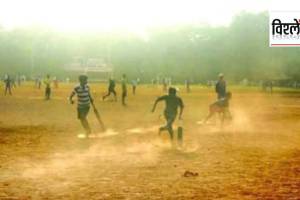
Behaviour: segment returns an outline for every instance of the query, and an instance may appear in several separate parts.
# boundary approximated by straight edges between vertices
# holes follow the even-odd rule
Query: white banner
[[[300,47],[300,11],[270,11],[269,14],[269,43],[270,47]]]

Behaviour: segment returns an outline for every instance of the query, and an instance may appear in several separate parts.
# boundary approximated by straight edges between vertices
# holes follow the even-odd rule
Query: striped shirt
[[[75,87],[72,93],[72,95],[78,94],[77,95],[78,103],[78,107],[82,108],[83,107],[89,107],[91,102],[93,101],[90,94],[90,89],[88,85],[83,86],[79,85]]]

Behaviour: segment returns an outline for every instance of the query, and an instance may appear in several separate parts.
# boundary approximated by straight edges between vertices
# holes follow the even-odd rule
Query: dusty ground
[[[200,125],[196,123],[207,114],[207,105],[216,99],[212,89],[196,87],[189,95],[183,89],[180,93],[185,103],[184,122],[184,150],[177,150],[170,147],[166,134],[159,138],[156,129],[164,121],[158,117],[162,110],[162,104],[155,114],[150,113],[152,103],[157,96],[162,94],[161,89],[150,86],[139,87],[135,97],[129,92],[128,105],[125,109],[119,102],[101,101],[100,97],[105,90],[104,85],[92,85],[97,104],[106,125],[109,129],[102,138],[88,139],[78,139],[76,135],[83,132],[76,118],[76,109],[66,101],[73,84],[65,85],[53,91],[53,100],[43,101],[43,91],[34,88],[29,84],[20,88],[16,88],[12,97],[0,95],[0,199],[140,199],[300,199],[300,93],[277,90],[273,95],[264,93],[254,88],[232,88],[233,98],[231,103],[234,120],[222,129],[219,125]],[[94,132],[99,133],[100,128],[92,112],[88,116]],[[185,170],[199,173],[197,177],[183,177]]]

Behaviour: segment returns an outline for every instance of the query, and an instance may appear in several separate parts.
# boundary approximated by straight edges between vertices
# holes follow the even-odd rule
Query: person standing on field
[[[10,79],[11,87],[12,87],[16,88],[17,86],[15,81],[15,77],[13,75]]]
[[[121,81],[122,91],[122,105],[125,106],[126,106],[126,104],[125,100],[127,96],[127,79],[126,74],[123,74],[122,77]]]
[[[72,99],[75,94],[77,94],[77,98],[78,102],[77,109],[78,118],[80,121],[84,129],[85,129],[86,137],[91,133],[91,129],[87,120],[87,116],[89,112],[90,108],[90,104],[94,105],[93,104],[93,99],[90,93],[90,89],[88,85],[87,86],[88,78],[86,75],[80,75],[79,78],[79,85],[75,87],[71,94],[69,98],[70,103],[72,104],[74,103],[73,99]]]
[[[53,80],[54,88],[57,89],[58,87],[58,81],[57,77],[54,77]]]
[[[12,95],[11,89],[12,85],[12,81],[9,75],[7,74],[6,74],[4,79],[5,87],[5,96],[6,96],[8,91],[9,95]]]
[[[38,78],[38,89],[41,89],[42,83],[42,79],[40,75]]]
[[[163,78],[162,81],[163,88],[163,92],[167,92],[168,83],[167,82],[167,78]]]
[[[51,92],[51,83],[50,76],[48,73],[44,81],[44,83],[46,87],[45,88],[45,100],[50,100]]]
[[[215,86],[215,90],[217,94],[217,98],[220,99],[225,98],[226,94],[226,83],[224,79],[224,76],[221,72],[219,75],[219,79],[216,84]]]
[[[188,79],[190,78],[186,79],[185,83],[186,87],[186,92],[189,93],[190,91],[190,79]]]
[[[134,79],[132,81],[132,89],[133,95],[135,95],[137,86],[138,84],[138,80]]]
[[[21,85],[21,76],[18,74],[16,77],[18,86],[20,87]]]

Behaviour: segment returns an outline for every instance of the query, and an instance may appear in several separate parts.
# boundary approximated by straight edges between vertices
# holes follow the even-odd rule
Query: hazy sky
[[[0,0],[0,24],[5,27],[9,28],[19,26],[25,26],[34,24],[45,25],[61,30],[109,30],[118,28],[138,31],[150,26],[170,25],[180,23],[191,23],[195,22],[208,23],[214,25],[224,25],[228,24],[233,16],[243,10],[254,12],[258,12],[271,9],[276,10],[293,9],[299,7],[299,1],[292,1],[288,2],[283,0],[279,1],[271,0],[249,0],[245,1],[241,0],[207,0],[203,1],[197,0],[76,0]]]

